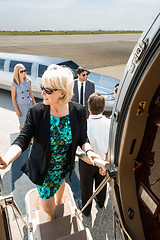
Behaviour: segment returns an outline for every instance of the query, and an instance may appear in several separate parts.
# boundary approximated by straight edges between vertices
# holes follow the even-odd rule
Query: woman
[[[65,177],[69,174],[71,174],[74,167],[75,155],[77,146],[80,146],[87,155],[92,163],[93,163],[92,159],[98,156],[92,150],[87,137],[87,124],[85,108],[80,104],[70,101],[73,94],[74,81],[72,72],[68,68],[56,65],[52,65],[43,75],[41,89],[42,89],[43,103],[39,103],[29,109],[25,123],[20,134],[8,151],[3,157],[0,157],[0,169],[4,169],[22,153],[27,148],[31,138],[34,137],[34,140],[30,154],[26,164],[21,169],[28,175],[32,182],[36,184],[41,200],[42,208],[48,215],[48,219],[50,220],[54,219],[54,213],[55,205],[61,204],[65,185]],[[55,202],[55,193],[56,194],[56,204]]]
[[[19,119],[20,127],[19,126],[20,130],[21,131],[25,121],[27,112],[28,112],[28,109],[34,105],[32,104],[36,104],[31,88],[31,81],[27,78],[26,74],[26,70],[24,66],[25,65],[18,63],[20,64],[15,65],[14,70],[13,76],[13,80],[11,88],[12,101],[17,115]]]

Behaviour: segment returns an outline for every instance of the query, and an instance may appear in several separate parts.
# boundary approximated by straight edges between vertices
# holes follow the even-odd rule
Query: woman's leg
[[[53,198],[47,199],[41,199],[41,204],[43,209],[48,215],[48,219],[49,221],[54,220],[55,216],[55,196],[51,197]],[[56,205],[58,205],[62,203],[62,199],[65,187],[65,179],[59,188],[56,194]]]
[[[56,205],[62,204],[62,199],[65,187],[65,179],[59,188],[56,194]]]
[[[55,200],[54,195],[52,198],[48,199],[41,199],[41,204],[43,209],[48,215],[48,219],[49,221],[54,220],[55,216],[54,211],[55,213]]]

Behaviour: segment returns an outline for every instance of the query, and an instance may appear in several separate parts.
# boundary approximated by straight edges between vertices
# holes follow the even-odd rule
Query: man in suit
[[[88,76],[90,72],[84,67],[78,67],[77,72],[78,80],[77,78],[74,82],[74,88],[73,93],[74,91],[74,95],[71,100],[79,103],[86,107],[87,116],[89,115],[88,106],[88,99],[91,94],[95,92],[95,85],[92,81],[88,80],[87,79]]]

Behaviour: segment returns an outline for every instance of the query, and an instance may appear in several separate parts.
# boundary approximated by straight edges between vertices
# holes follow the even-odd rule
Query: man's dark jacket
[[[84,104],[86,109],[87,115],[89,115],[88,106],[88,99],[91,94],[95,92],[95,86],[94,82],[90,81],[91,80],[86,80],[85,89],[85,95],[84,100],[85,100]],[[77,102],[79,103],[79,99],[78,88],[78,81],[80,80],[76,79],[74,82],[74,88],[73,90],[74,94],[72,98],[72,101]]]
[[[32,137],[34,137],[34,141],[32,145],[30,153],[26,163],[23,166],[21,170],[26,174],[27,174],[31,181],[36,184],[42,185],[47,173],[48,169],[48,165],[50,158],[50,106],[39,103],[35,105],[28,111],[25,123],[23,128],[19,135],[13,143],[13,144],[17,144],[24,152],[26,150],[29,144]],[[71,126],[72,138],[72,142],[70,150],[70,156],[71,164],[70,177],[74,167],[75,161],[75,155],[77,147],[78,146],[82,147],[84,143],[88,142],[87,133],[87,129],[86,112],[84,107],[77,103],[73,102],[69,102],[69,110]]]

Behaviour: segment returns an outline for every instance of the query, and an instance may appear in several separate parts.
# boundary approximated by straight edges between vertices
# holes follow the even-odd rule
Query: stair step
[[[79,231],[80,229],[79,224],[78,226],[77,218],[70,215],[60,218],[56,219],[53,221],[48,222],[37,225],[37,228],[35,232],[35,239],[37,236],[37,239],[42,240],[55,240],[63,237],[74,233]]]
[[[63,217],[69,215],[73,214],[72,213],[68,202],[66,201],[64,204],[56,205],[55,210],[55,219]]]
[[[87,233],[85,229],[83,230],[82,230],[73,234],[69,235],[66,236],[58,239],[59,240],[90,240],[87,235]]]

